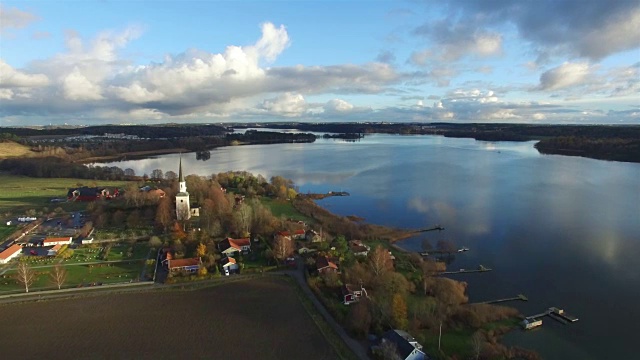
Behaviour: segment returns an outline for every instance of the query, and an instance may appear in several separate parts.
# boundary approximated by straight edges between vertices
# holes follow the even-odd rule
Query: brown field
[[[29,149],[30,148],[23,145],[13,142],[0,142],[0,158],[19,157],[23,157],[30,156],[34,153]]]
[[[0,306],[0,317],[3,321],[0,331],[0,347],[3,359],[252,359],[334,359],[338,358],[303,307],[293,287],[284,280],[275,278],[260,278],[190,291],[163,291],[117,294],[6,305]]]

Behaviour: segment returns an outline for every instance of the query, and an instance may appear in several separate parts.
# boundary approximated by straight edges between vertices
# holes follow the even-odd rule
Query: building
[[[14,244],[5,250],[1,252],[0,253],[0,264],[5,264],[7,263],[14,258],[22,254],[22,247],[16,244]]]
[[[350,251],[355,255],[353,256],[360,256],[365,257],[367,256],[369,251],[370,251],[370,247],[369,246],[362,243],[362,241],[358,240],[351,240],[349,243],[349,247]]]
[[[58,245],[58,244],[62,245],[67,244],[71,244],[72,240],[72,237],[62,237],[60,238],[48,238],[43,240],[42,245],[43,246],[47,246]]]
[[[231,238],[227,238],[218,244],[218,248],[221,252],[227,256],[233,257],[237,253],[241,253],[246,254],[251,251],[251,242],[249,238],[235,239]]]
[[[343,302],[346,305],[359,301],[362,296],[368,296],[365,288],[361,286],[357,287],[351,284],[346,284],[342,286]]]
[[[176,197],[176,215],[178,220],[181,221],[189,220],[192,214],[190,207],[189,193],[187,192],[186,181],[185,181],[182,169],[181,159],[180,157],[179,170],[179,191]]]
[[[316,267],[319,274],[325,274],[323,273],[333,272],[337,273],[338,271],[338,266],[334,263],[336,262],[331,261],[325,256],[318,256],[316,259]]]
[[[189,273],[197,273],[202,265],[200,257],[193,258],[181,259],[171,259],[169,255],[167,258],[167,265],[170,272],[178,272],[183,271]]]
[[[57,244],[48,250],[47,255],[48,256],[56,256],[63,245],[61,244]]]
[[[405,331],[396,329],[394,330],[390,330],[384,333],[380,344],[387,342],[393,343],[396,347],[400,359],[405,360],[428,360],[431,358],[422,351],[422,345],[417,342],[418,341]]]
[[[222,273],[223,273],[228,276],[229,275],[233,273],[237,273],[239,271],[239,267],[235,259],[231,257],[226,257],[220,260],[220,261],[222,269]]]

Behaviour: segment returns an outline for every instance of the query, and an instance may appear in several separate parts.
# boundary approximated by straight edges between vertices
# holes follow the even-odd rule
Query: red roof
[[[320,270],[326,268],[332,268],[337,270],[338,268],[336,264],[330,261],[327,257],[323,256],[319,256],[316,260],[316,266],[318,270]]]
[[[51,251],[57,251],[61,249],[62,248],[62,244],[57,244],[50,249],[48,250]]]
[[[230,264],[236,264],[236,260],[235,259],[231,257],[226,257],[228,258],[223,259],[223,262],[226,262],[222,265],[224,266]]]
[[[168,264],[169,269],[185,267],[192,266],[200,265],[201,261],[200,262],[200,258],[188,258],[186,259],[182,259],[170,260],[168,261],[169,265]]]
[[[13,245],[2,252],[0,254],[0,258],[1,260],[5,260],[14,254],[19,251],[23,248],[16,244]]]
[[[56,242],[67,242],[71,241],[72,238],[70,237],[61,237],[57,238],[49,238],[44,240],[43,243],[44,244]]]
[[[227,238],[227,242],[228,241],[230,246],[235,248],[238,250],[242,250],[243,245],[244,246],[250,246],[250,239],[248,238],[237,239]]]

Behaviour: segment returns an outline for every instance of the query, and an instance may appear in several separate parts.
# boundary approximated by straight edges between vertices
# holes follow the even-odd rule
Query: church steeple
[[[179,182],[184,182],[183,174],[182,169],[181,159],[181,155],[180,154],[179,169]]]
[[[191,212],[189,198],[189,194],[187,191],[186,182],[183,175],[182,166],[181,156],[180,155],[179,168],[179,191],[176,195],[176,214],[178,220],[188,220],[191,216]]]

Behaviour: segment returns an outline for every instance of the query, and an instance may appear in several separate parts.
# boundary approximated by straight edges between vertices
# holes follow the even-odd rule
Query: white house
[[[22,247],[16,244],[15,244],[0,253],[0,264],[5,264],[7,263],[14,258],[22,254]]]
[[[221,258],[222,272],[227,276],[238,271],[239,267],[235,259],[231,257],[226,257],[222,259]]]
[[[384,333],[382,339],[382,343],[386,342],[395,343],[400,360],[429,360],[430,358],[427,354],[422,351],[422,345],[417,342],[418,341],[405,331],[396,329],[394,330],[390,330]]]
[[[61,244],[62,245],[67,244],[71,244],[72,240],[72,237],[62,237],[58,238],[48,238],[44,240],[43,241],[42,246],[49,246]]]

